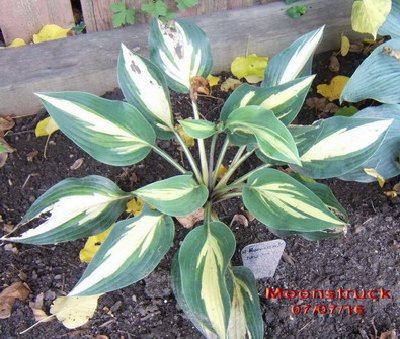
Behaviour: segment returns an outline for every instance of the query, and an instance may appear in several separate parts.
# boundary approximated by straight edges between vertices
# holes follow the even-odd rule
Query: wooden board
[[[96,0],[80,0],[81,4],[82,12],[87,32],[100,31],[111,29],[113,28],[111,20],[112,14],[110,9],[110,5],[116,1],[114,0],[104,0],[100,1]]]
[[[79,90],[101,95],[117,86],[116,73],[116,63],[121,41],[129,47],[137,49],[139,54],[147,55],[148,24],[76,36],[32,46],[0,51],[0,115],[21,115],[34,114],[43,107],[32,93],[39,91]],[[326,23],[325,36],[319,50],[324,51],[339,48],[341,32],[354,38],[350,25],[351,2],[347,0],[337,0],[333,7],[330,0],[314,0],[305,2],[312,5],[308,13],[303,17],[296,19],[289,18],[285,13],[285,5],[281,2],[201,16],[192,19],[206,31],[212,44],[214,60],[214,72],[229,70],[231,61],[237,56],[245,55],[247,48],[249,53],[272,56],[288,46],[301,35]]]
[[[70,0],[22,0],[18,1],[0,0],[0,25],[6,45],[10,44],[14,38],[22,38],[27,42],[31,40],[32,34],[36,33],[46,24],[56,24],[65,28],[74,26],[74,19]]]

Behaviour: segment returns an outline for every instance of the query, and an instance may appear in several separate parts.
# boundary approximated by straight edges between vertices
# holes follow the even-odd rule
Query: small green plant
[[[381,145],[393,120],[377,118],[332,117],[309,125],[292,124],[303,104],[314,77],[310,73],[313,54],[322,37],[323,27],[298,38],[288,49],[271,59],[261,86],[243,84],[234,91],[224,104],[217,122],[200,119],[197,103],[197,90],[206,85],[206,78],[212,70],[212,58],[208,39],[203,31],[193,23],[181,19],[165,23],[153,18],[150,33],[150,61],[122,46],[118,61],[118,79],[127,102],[107,100],[84,92],[53,92],[36,94],[65,135],[98,161],[115,166],[127,166],[140,162],[153,150],[175,168],[178,175],[127,192],[123,191],[107,178],[95,175],[64,180],[54,186],[36,200],[23,218],[19,226],[35,222],[39,225],[14,237],[2,237],[3,241],[40,245],[64,242],[97,234],[114,225],[110,233],[70,293],[69,297],[98,295],[135,283],[151,273],[171,247],[175,231],[172,217],[190,215],[203,206],[205,211],[204,222],[189,232],[175,255],[171,271],[173,290],[178,303],[196,327],[208,338],[263,338],[263,325],[255,280],[251,271],[245,267],[233,265],[231,261],[237,244],[230,228],[219,220],[214,210],[215,205],[229,198],[240,197],[248,210],[273,233],[279,236],[299,235],[311,241],[344,234],[348,223],[346,213],[327,186],[309,178],[327,178],[341,176],[366,162]],[[185,132],[197,140],[199,162],[195,159],[177,132],[171,107],[168,88],[189,95],[193,111],[193,119],[178,121]],[[188,168],[179,163],[157,145],[156,139],[176,139],[180,144],[186,157]],[[144,199],[145,207],[139,216],[114,223],[133,197]],[[240,177],[234,177],[235,171],[254,154],[262,160],[264,164]],[[237,147],[237,153],[223,177],[218,180],[218,169],[224,163],[229,145]],[[220,137],[226,139],[217,154],[217,142]],[[292,175],[273,167],[292,168]]]
[[[110,4],[110,9],[112,13],[112,24],[114,28],[122,27],[128,25],[134,24],[135,22],[135,9],[131,8],[129,8],[126,4],[124,0],[122,0],[122,1]]]
[[[175,12],[170,8],[168,6],[164,0],[156,0],[148,3],[144,3],[141,7],[142,11],[153,17],[157,18],[157,17],[164,21],[167,21],[175,18],[176,16]],[[198,0],[175,0],[175,3],[179,11],[185,11],[190,8],[198,4]]]

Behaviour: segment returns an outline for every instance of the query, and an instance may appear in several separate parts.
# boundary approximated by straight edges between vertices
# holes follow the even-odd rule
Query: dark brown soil
[[[375,338],[383,332],[395,329],[400,333],[400,205],[398,201],[389,201],[377,184],[350,183],[330,179],[329,184],[350,215],[351,226],[346,236],[317,242],[310,242],[297,237],[288,238],[284,259],[279,264],[274,278],[257,281],[265,326],[265,337],[288,338]],[[33,131],[36,124],[44,115],[17,119],[17,124],[7,141],[18,150],[9,156],[7,163],[0,171],[1,194],[0,213],[2,220],[0,235],[5,234],[4,224],[16,225],[32,202],[49,188],[66,177],[81,177],[91,174],[103,175],[113,180],[122,188],[128,190],[176,174],[173,168],[153,154],[140,164],[125,169],[103,165],[90,158],[59,132],[52,136],[46,160],[43,155],[46,138],[35,138]],[[147,278],[131,286],[102,296],[95,317],[85,326],[76,330],[68,330],[56,321],[39,325],[20,337],[29,338],[96,338],[99,334],[112,338],[196,338],[201,337],[176,304],[169,282],[169,267],[173,255],[188,231],[178,225],[174,245],[157,269]],[[0,338],[15,338],[35,322],[29,304],[42,291],[45,295],[45,310],[47,314],[54,297],[68,293],[79,278],[86,265],[79,262],[79,252],[84,244],[82,240],[53,246],[39,246],[15,245],[17,254],[0,246],[1,275],[0,285],[1,289],[20,279],[25,280],[32,292],[25,302],[16,301],[10,319],[0,320]],[[382,287],[391,291],[392,299],[378,300],[339,300],[330,303],[339,305],[364,305],[365,315],[312,315],[293,315],[290,308],[299,300],[265,300],[265,287],[281,287],[285,289],[377,289]],[[258,221],[253,221],[247,227],[233,224],[232,229],[236,236],[238,250],[233,263],[241,265],[239,252],[246,244],[275,239]],[[221,98],[200,98],[200,111],[207,119],[215,119],[226,95],[217,91],[212,94]],[[230,200],[218,206],[221,220],[229,225],[235,214],[243,213],[241,200]],[[314,70],[318,75],[315,84],[329,81],[335,75],[327,69],[329,52],[317,57]],[[173,95],[174,111],[186,116],[191,109],[187,96]],[[343,68],[339,74],[350,75],[362,59],[355,55],[340,60]],[[159,145],[179,159],[181,155],[175,142],[163,142]],[[310,122],[317,118],[315,111],[305,109],[299,118],[301,122]],[[257,158],[251,158],[243,167],[243,172],[258,165]],[[70,166],[79,158],[85,159],[79,169],[71,171]],[[330,304],[326,300],[304,301],[302,307],[307,304]],[[39,153],[31,162],[27,160],[28,154],[36,149]],[[118,90],[106,96],[113,98],[121,96]],[[389,189],[397,180],[391,180],[383,189]],[[315,96],[315,88],[309,95]]]

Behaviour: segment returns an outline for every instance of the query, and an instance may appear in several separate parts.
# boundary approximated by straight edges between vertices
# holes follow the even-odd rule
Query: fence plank
[[[43,107],[32,93],[40,91],[55,91],[72,90],[85,91],[100,95],[117,86],[116,71],[116,62],[121,42],[143,55],[147,55],[147,39],[149,27],[147,24],[127,27],[123,29],[113,30],[89,34],[84,34],[33,46],[3,50],[0,55],[0,115],[20,115],[33,114]],[[288,46],[301,35],[326,23],[326,31],[319,51],[334,50],[340,46],[340,36],[342,32],[351,39],[358,35],[352,32],[350,24],[351,4],[350,0],[336,0],[335,6],[331,6],[331,0],[309,0],[304,2],[311,7],[308,13],[301,18],[293,19],[286,15],[284,2],[274,2],[267,5],[251,7],[196,17],[191,19],[205,30],[209,36],[212,47],[214,63],[214,72],[228,70],[234,57],[245,55],[246,51],[260,55],[272,56]]]
[[[23,39],[27,42],[31,40],[32,34],[36,33],[46,24],[56,24],[66,28],[74,26],[74,19],[70,0],[19,0],[10,2],[9,0],[0,0],[0,25],[6,45],[11,43],[13,39],[18,37]]]
[[[81,4],[82,12],[87,32],[100,31],[112,29],[112,24],[111,20],[112,18],[112,14],[110,10],[110,5],[116,1],[114,0],[104,0],[100,1],[96,0],[81,0]]]

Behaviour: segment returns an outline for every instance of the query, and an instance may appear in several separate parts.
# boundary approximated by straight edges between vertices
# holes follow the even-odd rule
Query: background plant
[[[154,270],[171,246],[174,238],[174,217],[189,215],[204,206],[205,212],[204,223],[188,233],[174,258],[171,271],[173,289],[178,303],[196,327],[207,337],[263,338],[263,326],[255,280],[249,268],[233,265],[231,260],[235,250],[235,238],[229,227],[218,220],[213,208],[218,202],[235,197],[241,197],[246,208],[273,233],[280,236],[297,234],[307,239],[316,240],[343,234],[347,226],[347,214],[327,186],[310,178],[326,178],[342,176],[370,159],[381,145],[394,119],[334,117],[307,125],[293,124],[314,78],[311,74],[312,56],[322,37],[323,27],[308,33],[298,39],[287,49],[270,60],[261,87],[243,84],[234,91],[223,106],[218,121],[201,120],[197,105],[198,92],[207,92],[207,78],[212,68],[212,58],[208,39],[203,31],[193,23],[181,19],[167,23],[153,19],[150,32],[150,60],[133,53],[126,46],[122,46],[117,65],[119,83],[127,102],[107,100],[84,92],[36,93],[63,133],[96,160],[115,166],[128,166],[141,161],[152,151],[171,164],[179,174],[126,193],[108,179],[95,175],[82,178],[69,178],[55,185],[35,201],[22,220],[18,227],[34,222],[39,225],[17,236],[1,238],[8,241],[39,245],[64,242],[101,233],[114,224],[108,236],[69,295],[56,300],[52,312],[70,328],[83,324],[76,321],[77,315],[87,309],[94,311],[99,295],[123,287],[142,279]],[[184,131],[197,140],[199,162],[195,159],[177,131],[169,97],[169,89],[188,94],[192,105],[193,119],[178,121]],[[180,143],[189,165],[185,168],[157,145],[156,139],[175,139]],[[132,198],[141,198],[146,204],[139,216],[114,223]],[[254,153],[263,161],[262,165],[238,178],[233,175]],[[218,180],[218,171],[230,145],[237,147],[237,152],[225,174]],[[220,136],[225,140],[218,151],[216,146]],[[290,169],[291,175],[274,167]]]

